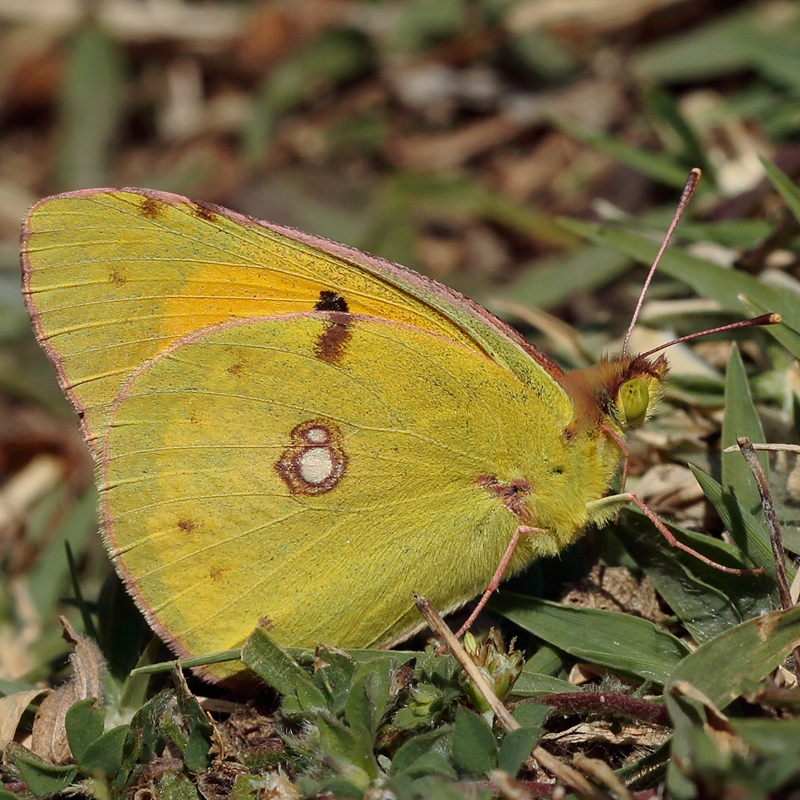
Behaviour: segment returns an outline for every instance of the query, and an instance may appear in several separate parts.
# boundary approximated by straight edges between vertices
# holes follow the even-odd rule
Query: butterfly
[[[663,355],[622,356],[567,374],[511,328],[468,298],[413,271],[343,245],[179,196],[145,189],[93,189],[53,196],[34,204],[22,224],[23,295],[36,335],[53,364],[96,462],[103,536],[114,566],[153,630],[182,658],[237,647],[259,623],[283,646],[313,647],[321,641],[348,649],[395,644],[421,627],[411,591],[424,595],[441,611],[450,612],[536,559],[559,553],[591,524],[604,525],[632,497],[608,494],[625,450],[625,432],[651,415],[669,369]],[[212,680],[234,677],[243,667],[236,662],[206,666],[201,673]]]

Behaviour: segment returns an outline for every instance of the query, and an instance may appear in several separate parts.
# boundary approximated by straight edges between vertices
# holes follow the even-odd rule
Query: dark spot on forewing
[[[335,291],[325,290],[320,292],[319,299],[314,307],[314,311],[331,311],[347,313],[349,310],[348,305],[344,297]]]
[[[314,347],[314,353],[317,358],[327,363],[336,363],[341,360],[351,336],[352,315],[348,313],[332,312],[325,312],[326,323],[324,329],[318,337]]]
[[[274,630],[274,625],[271,619],[266,616],[262,616],[259,620],[258,626],[268,632]]]
[[[237,376],[241,373],[243,369],[243,364],[240,362],[238,362],[228,367],[227,372],[232,375]]]
[[[127,279],[121,274],[117,270],[110,272],[109,278],[109,282],[115,285],[122,285],[126,283]]]
[[[186,533],[190,533],[194,531],[197,527],[197,523],[190,519],[182,518],[177,522],[177,526],[182,532]]]

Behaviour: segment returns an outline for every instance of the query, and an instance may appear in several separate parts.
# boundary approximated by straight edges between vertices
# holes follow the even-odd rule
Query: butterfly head
[[[576,421],[579,426],[596,427],[609,423],[621,432],[640,425],[652,415],[662,394],[668,370],[668,361],[662,354],[653,360],[642,356],[627,356],[603,359],[596,365],[587,369],[574,371],[563,376],[561,382],[575,405]]]

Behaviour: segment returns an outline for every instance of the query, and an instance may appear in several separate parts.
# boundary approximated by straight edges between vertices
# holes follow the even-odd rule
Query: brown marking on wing
[[[190,207],[193,214],[198,218],[210,222],[217,221],[218,215],[216,207],[202,201],[192,201]]]
[[[284,482],[291,494],[302,494],[314,496],[326,493],[336,488],[339,484],[346,471],[348,459],[344,449],[342,431],[329,420],[313,419],[298,424],[290,433],[291,444],[285,449],[275,464],[275,470]],[[315,472],[314,467],[315,458],[318,466],[322,465],[327,469],[323,472]]]
[[[190,533],[194,531],[197,527],[197,523],[190,519],[182,518],[177,522],[177,526],[182,532],[186,533]]]
[[[142,197],[139,207],[139,211],[140,215],[149,220],[155,220],[160,216],[161,210],[161,203],[152,197]]]
[[[531,513],[526,498],[533,490],[529,482],[521,477],[504,484],[494,476],[479,476],[477,484],[491,493],[499,497],[504,505],[526,525],[531,519]]]
[[[127,282],[127,278],[115,270],[110,273],[109,278],[109,282],[115,285],[122,285]]]
[[[340,361],[344,353],[351,335],[350,327],[352,323],[352,314],[330,311],[324,312],[327,323],[323,331],[317,339],[314,349],[314,353],[317,358],[327,363],[336,363]]]

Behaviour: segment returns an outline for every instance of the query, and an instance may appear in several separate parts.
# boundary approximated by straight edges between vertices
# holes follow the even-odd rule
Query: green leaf
[[[114,775],[120,770],[122,763],[123,749],[129,729],[128,725],[123,725],[111,729],[93,742],[86,748],[80,759],[75,758],[79,767],[84,773],[95,776],[101,775],[105,776]]]
[[[328,701],[328,709],[337,716],[344,711],[352,684],[359,665],[349,652],[339,651],[322,646],[316,652],[303,651],[302,655],[295,655],[297,649],[287,648],[285,652],[307,671],[313,670],[313,682],[324,694]]]
[[[498,767],[502,770],[513,776],[517,774],[531,753],[541,733],[541,727],[533,728],[520,728],[507,733],[501,744],[498,756]]]
[[[715,16],[706,24],[691,27],[687,33],[670,37],[661,43],[644,48],[642,54],[633,62],[636,75],[648,81],[668,84],[686,80],[694,82],[744,70],[751,66],[752,49],[751,45],[755,20],[751,9],[743,13]]]
[[[440,751],[432,750],[424,753],[420,756],[408,767],[403,771],[413,777],[419,777],[427,775],[456,778],[456,772],[449,760]]]
[[[363,728],[367,733],[371,741],[374,740],[378,724],[384,713],[388,702],[389,686],[393,666],[391,662],[383,660],[362,665],[354,677],[346,699],[345,717],[349,726],[354,729]]]
[[[199,797],[198,791],[190,779],[185,774],[178,772],[166,772],[161,777],[158,783],[158,796],[159,800],[197,800]]]
[[[396,7],[397,15],[393,20],[393,24],[385,28],[384,35],[389,37],[389,48],[397,48],[406,53],[411,53],[429,47],[436,42],[446,39],[457,37],[466,27],[466,8],[462,0],[442,0],[432,3],[427,0],[413,0]]]
[[[515,707],[513,713],[514,719],[524,728],[538,728],[542,726],[550,713],[550,709],[547,705],[533,701],[520,701]],[[576,688],[573,685],[572,690]]]
[[[543,675],[530,670],[527,662],[512,689],[512,697],[528,697],[540,695],[575,691],[575,686],[567,681],[555,678],[548,675]]]
[[[345,718],[349,727],[355,731],[362,732],[372,743],[376,730],[376,710],[368,693],[367,682],[370,676],[362,671],[358,677],[353,683],[347,695],[345,710]]]
[[[60,766],[48,764],[34,757],[18,756],[14,760],[15,765],[19,771],[20,776],[32,794],[38,797],[52,795],[67,788],[77,776],[78,770],[74,765]]]
[[[736,438],[743,436],[748,438],[753,442],[765,442],[764,431],[756,411],[743,361],[738,348],[734,345],[730,351],[726,372],[725,385],[725,412],[723,421],[721,447],[736,446]],[[730,490],[744,507],[757,516],[761,508],[761,499],[754,478],[741,453],[736,452],[722,455],[722,483],[725,488]],[[768,478],[769,468],[767,453],[758,453],[758,458]]]
[[[705,754],[709,752],[708,734],[703,730],[702,717],[697,703],[682,696],[670,696],[667,703],[674,726],[674,733],[670,745],[670,758],[667,765],[666,782],[670,798],[677,800],[693,800],[698,794],[693,773],[700,753]]]
[[[429,752],[435,751],[443,755],[449,751],[449,737],[452,731],[451,725],[439,726],[436,730],[415,736],[406,741],[397,751],[392,761],[390,775],[396,775],[402,772],[410,770],[417,760]]]
[[[658,629],[649,621],[624,614],[594,609],[569,607],[556,603],[502,591],[490,601],[490,607],[530,632],[576,657],[610,669],[623,671],[662,684],[688,651],[677,638]]]
[[[659,265],[659,270],[681,281],[695,290],[699,295],[716,300],[724,310],[740,314],[751,311],[753,301],[761,308],[782,314],[784,324],[771,326],[763,329],[796,356],[800,356],[800,304],[791,293],[767,285],[744,273],[731,270],[684,252],[671,246],[665,252]],[[569,230],[585,237],[599,246],[613,248],[648,266],[652,264],[659,247],[658,243],[642,235],[569,219],[560,219],[560,223]]]
[[[800,718],[795,717],[790,719],[758,718],[749,719],[743,718],[731,720],[731,724],[738,735],[745,741],[747,745],[765,756],[779,756],[789,748],[796,754],[794,758],[796,765],[800,767]]]
[[[327,708],[326,699],[304,670],[300,667],[280,648],[263,628],[256,628],[246,641],[242,649],[242,660],[245,665],[283,696],[297,696],[302,709]]]
[[[730,492],[725,492],[722,486],[707,474],[689,465],[705,494],[720,516],[726,528],[743,553],[749,558],[756,567],[762,568],[774,583],[775,569],[774,558],[767,533],[763,525],[739,503]],[[787,567],[793,575],[793,571],[788,564]]]
[[[677,97],[661,88],[654,88],[646,92],[645,99],[649,107],[672,128],[679,138],[682,146],[681,155],[683,162],[701,168],[705,182],[716,188],[717,184],[715,167],[709,159],[699,138],[681,110]]]
[[[465,708],[460,708],[455,722],[452,746],[452,758],[457,765],[466,772],[472,774],[484,775],[497,766],[498,748],[493,732],[482,716]]]
[[[316,716],[316,723],[320,738],[321,751],[336,763],[337,770],[350,782],[364,789],[368,786],[369,782],[377,777],[379,769],[373,753],[371,742],[364,732],[354,731],[323,713]]]
[[[136,767],[137,763],[147,763],[151,761],[163,745],[163,736],[161,728],[161,718],[170,714],[170,707],[174,701],[174,692],[163,690],[144,705],[134,715],[130,724],[131,734],[126,741],[123,753],[123,774],[127,775]]]
[[[119,129],[123,109],[122,100],[125,94],[121,49],[108,33],[98,25],[82,26],[70,45],[61,95],[61,136],[58,162],[59,182],[63,188],[68,189],[90,186],[106,185],[111,149]]]
[[[177,694],[178,708],[183,718],[182,734],[184,729],[187,733],[182,737],[182,741],[173,737],[173,741],[178,745],[182,752],[187,769],[193,773],[199,773],[207,769],[210,762],[209,753],[213,730],[207,716],[196,698],[189,689],[182,672],[176,669],[173,673]]]
[[[588,292],[610,283],[629,269],[630,263],[627,257],[613,249],[593,247],[579,247],[571,253],[559,253],[557,257],[537,260],[535,269],[521,269],[519,279],[508,285],[493,290],[487,302],[490,307],[498,300],[545,309],[562,303],[577,292]]]
[[[797,220],[800,221],[800,188],[793,184],[790,179],[771,162],[764,158],[760,158],[761,162],[764,167],[770,181]]]
[[[702,692],[719,708],[723,708],[780,664],[800,642],[800,606],[784,611],[773,611],[743,623],[701,646],[681,661],[669,677],[666,687],[668,705],[675,700],[669,694],[670,689],[679,681],[686,681]]]
[[[670,545],[664,537],[654,532],[652,524],[639,511],[626,510],[619,523],[614,529],[614,534],[637,564],[644,570],[656,589],[687,628],[695,640],[700,643],[710,640],[746,619],[771,609],[772,582],[762,576],[739,576],[727,574],[704,564],[693,556]],[[709,558],[730,566],[741,565],[741,561],[730,557],[731,546],[720,540],[698,534],[693,535],[670,524],[670,529],[677,537]]]
[[[68,710],[65,716],[65,729],[70,749],[76,761],[79,765],[86,749],[103,734],[104,725],[103,716],[97,707],[97,701],[93,698],[88,698],[72,705]]]
[[[77,502],[70,506],[66,517],[59,526],[55,534],[48,538],[46,545],[27,574],[27,590],[41,618],[46,619],[52,617],[69,579],[68,563],[65,557],[65,544],[68,543],[74,552],[82,552],[88,539],[97,531],[97,493],[93,488],[82,493]]]
[[[550,119],[556,126],[569,135],[610,155],[633,169],[658,181],[682,190],[689,170],[678,163],[675,158],[659,153],[646,151],[637,145],[628,144],[605,134],[592,131],[566,117],[557,116]]]
[[[465,793],[463,787],[447,779],[432,775],[428,775],[413,781],[413,799],[424,798],[424,800],[465,800]],[[490,789],[481,788],[475,793],[469,796],[475,800],[492,800],[493,796]]]
[[[293,108],[324,89],[353,78],[368,68],[373,57],[365,39],[353,31],[329,29],[298,49],[268,72],[255,100],[252,120],[245,130],[243,152],[250,161],[263,157],[270,147],[280,119]]]
[[[563,652],[546,644],[542,644],[531,657],[526,660],[523,671],[541,675],[554,676],[561,673],[566,668],[566,659]]]

